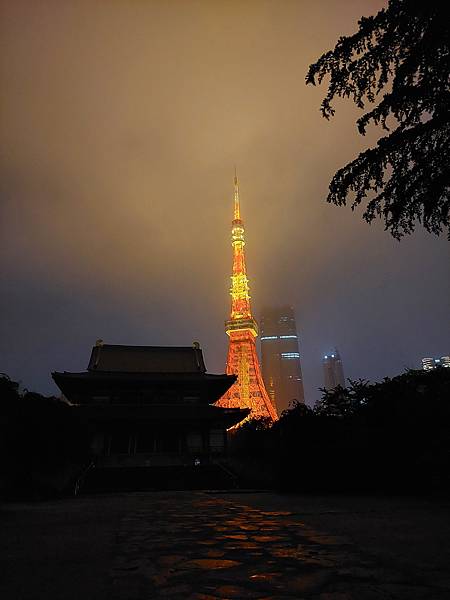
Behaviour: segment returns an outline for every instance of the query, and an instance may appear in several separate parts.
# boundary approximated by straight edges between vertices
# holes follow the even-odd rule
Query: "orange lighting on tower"
[[[231,308],[230,319],[225,322],[225,330],[229,338],[229,344],[226,370],[226,374],[235,374],[239,377],[236,382],[218,402],[219,406],[230,408],[250,408],[251,412],[248,418],[267,417],[275,421],[278,417],[276,411],[267,393],[263,381],[257,353],[255,340],[258,334],[258,328],[257,323],[252,314],[251,309],[248,279],[246,273],[244,227],[241,215],[238,177],[235,173],[234,182],[234,217],[232,223],[232,237],[233,259],[231,282]]]

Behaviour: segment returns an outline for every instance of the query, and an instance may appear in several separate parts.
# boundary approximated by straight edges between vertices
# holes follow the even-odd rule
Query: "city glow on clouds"
[[[51,370],[84,370],[86,353],[98,337],[110,343],[187,345],[199,339],[210,371],[224,372],[227,342],[222,326],[229,313],[229,222],[233,204],[234,164],[238,169],[246,231],[246,257],[255,317],[263,304],[293,304],[296,310],[307,401],[313,402],[322,383],[321,360],[327,348],[338,346],[348,377],[379,378],[419,364],[422,356],[448,354],[447,309],[441,299],[449,297],[447,241],[419,233],[397,244],[377,225],[369,227],[348,209],[330,206],[323,201],[333,172],[376,139],[376,130],[359,137],[354,122],[360,112],[346,102],[338,102],[335,120],[327,123],[318,111],[325,89],[304,86],[307,66],[345,34],[351,34],[362,14],[374,14],[384,3],[380,1],[329,1],[169,2],[31,2],[3,0],[0,24],[2,105],[0,166],[2,246],[0,258],[5,290],[0,296],[2,370],[39,392],[52,392]]]

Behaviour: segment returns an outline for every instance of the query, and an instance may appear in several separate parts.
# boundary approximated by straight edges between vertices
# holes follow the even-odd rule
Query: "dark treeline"
[[[399,376],[376,383],[361,381],[350,381],[348,387],[323,392],[322,400],[312,409],[297,402],[271,427],[263,420],[249,421],[235,433],[232,442],[232,461],[251,485],[263,485],[287,491],[422,492],[450,488],[450,368],[439,368],[430,372],[410,370]]]
[[[230,434],[228,466],[238,474],[242,486],[258,486],[284,491],[326,491],[413,493],[450,489],[450,368],[439,368],[429,372],[411,370],[399,376],[376,383],[351,380],[348,387],[323,392],[322,400],[313,409],[295,402],[273,426],[263,420],[251,420]],[[90,445],[92,432],[81,422],[68,404],[59,399],[25,391],[20,394],[18,384],[4,375],[0,379],[0,494],[16,497],[42,497],[73,492],[92,460]]]
[[[84,465],[89,464],[90,456],[89,433],[85,425],[79,422],[68,404],[58,398],[45,396],[27,391],[20,393],[18,383],[10,380],[7,376],[0,376],[0,493],[6,495],[40,497],[51,496],[72,490]]]

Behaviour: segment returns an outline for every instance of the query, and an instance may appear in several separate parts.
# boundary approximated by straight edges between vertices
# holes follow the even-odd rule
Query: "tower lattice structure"
[[[248,418],[267,417],[273,420],[278,419],[277,414],[265,388],[261,372],[255,341],[258,334],[258,325],[252,314],[251,308],[248,279],[246,272],[244,226],[241,216],[238,178],[235,173],[234,184],[234,217],[232,223],[232,237],[233,261],[230,292],[231,296],[231,309],[230,318],[225,323],[225,330],[229,338],[229,344],[226,368],[226,374],[237,374],[237,380],[218,402],[219,406],[230,408],[251,408]]]

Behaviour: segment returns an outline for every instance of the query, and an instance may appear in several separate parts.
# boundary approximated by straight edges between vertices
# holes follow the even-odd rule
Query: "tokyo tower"
[[[258,326],[252,314],[251,310],[248,279],[246,274],[244,228],[240,210],[239,184],[235,173],[234,182],[234,217],[232,223],[232,237],[233,259],[231,282],[231,310],[230,319],[225,322],[225,330],[229,338],[229,344],[226,368],[226,374],[234,374],[238,376],[237,380],[226,393],[217,403],[220,406],[230,408],[250,408],[251,412],[248,418],[269,417],[272,421],[278,419],[276,411],[266,391],[262,377],[255,341],[258,334]]]

